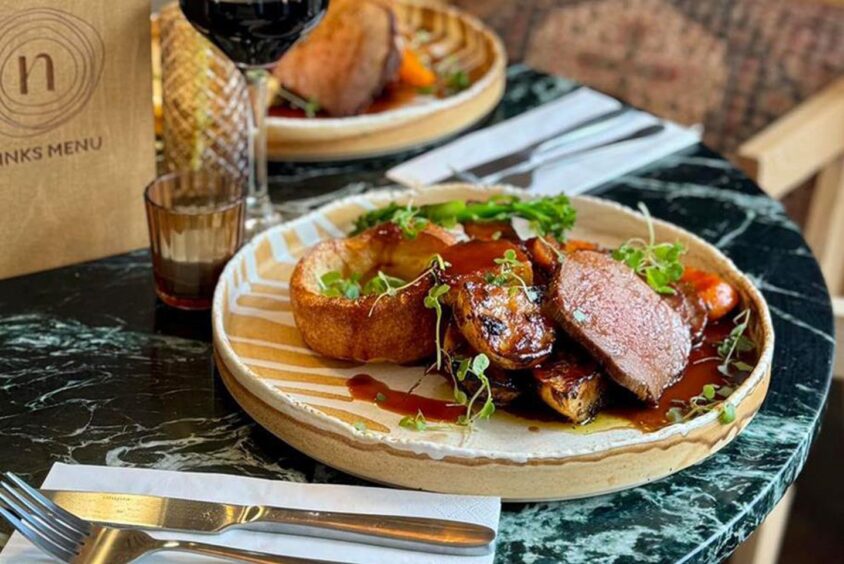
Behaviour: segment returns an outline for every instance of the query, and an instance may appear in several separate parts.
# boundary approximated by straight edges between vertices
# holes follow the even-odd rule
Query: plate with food
[[[271,78],[267,124],[268,154],[272,159],[309,161],[356,159],[395,153],[452,136],[479,122],[494,109],[502,97],[506,83],[506,53],[499,37],[480,21],[459,9],[431,0],[332,0],[323,21],[278,62]],[[163,126],[159,20],[156,14],[152,20],[153,74],[157,132],[161,133]]]
[[[638,212],[595,197],[535,196],[511,188],[448,184],[412,191],[380,191],[343,199],[256,237],[227,265],[216,290],[213,315],[215,356],[223,381],[236,400],[261,425],[306,454],[340,470],[378,482],[431,491],[496,495],[508,500],[567,499],[610,492],[659,479],[705,459],[735,438],[758,411],[768,388],[774,337],[766,302],[747,277],[722,253],[692,233],[651,217],[643,205]]]
[[[278,158],[303,160],[365,157],[390,153],[429,143],[468,128],[488,114],[499,102],[505,87],[506,54],[498,37],[480,21],[455,8],[437,2],[420,0],[332,0],[324,20],[279,61],[273,72],[272,103],[268,120],[269,155]]]

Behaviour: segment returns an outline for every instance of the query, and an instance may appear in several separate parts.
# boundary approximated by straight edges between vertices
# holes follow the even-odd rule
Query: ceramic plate
[[[774,337],[768,309],[760,293],[729,259],[697,236],[665,222],[655,221],[657,240],[682,241],[689,250],[685,263],[719,273],[739,289],[745,306],[753,310],[751,336],[759,346],[760,361],[748,379],[727,400],[737,408],[735,421],[722,425],[715,410],[688,422],[645,432],[620,419],[601,416],[593,423],[580,428],[561,421],[527,419],[501,410],[468,433],[458,429],[418,433],[399,426],[401,416],[350,397],[346,381],[363,371],[399,390],[408,390],[421,378],[421,385],[413,392],[446,401],[451,398],[451,385],[438,374],[424,375],[424,368],[382,364],[365,366],[328,359],[308,350],[297,331],[291,310],[288,281],[297,259],[314,244],[325,239],[345,236],[359,214],[395,201],[423,204],[458,199],[483,200],[508,188],[484,188],[455,183],[417,191],[371,193],[347,198],[262,234],[243,248],[225,269],[215,295],[213,315],[214,345],[222,378],[236,400],[263,426],[302,452],[340,470],[378,482],[442,492],[496,495],[508,500],[565,499],[610,492],[661,478],[706,458],[731,441],[749,423],[763,401],[768,384]],[[598,242],[610,247],[646,232],[644,217],[617,204],[589,197],[572,198],[579,219],[570,237]]]
[[[269,117],[268,122],[268,152],[271,158],[289,160],[322,160],[360,158],[392,153],[423,145],[455,134],[475,124],[493,110],[503,95],[506,79],[506,56],[502,43],[495,33],[478,20],[462,11],[438,2],[423,0],[397,0],[393,5],[403,34],[410,37],[422,30],[431,37],[424,48],[434,62],[453,61],[474,78],[472,85],[462,92],[443,98],[419,96],[394,104],[382,111],[343,118],[327,118]]]
[[[503,95],[506,83],[506,54],[501,41],[496,34],[477,19],[455,8],[430,0],[396,0],[393,4],[403,35],[411,37],[423,30],[431,37],[424,47],[433,62],[454,61],[474,78],[472,85],[462,92],[440,99],[428,96],[416,96],[390,104],[380,112],[342,118],[267,117],[268,157],[274,160],[317,161],[365,158],[394,153],[420,146],[451,136],[476,124],[494,109]],[[163,122],[159,27],[157,14],[152,16],[153,84],[157,134],[162,134]]]

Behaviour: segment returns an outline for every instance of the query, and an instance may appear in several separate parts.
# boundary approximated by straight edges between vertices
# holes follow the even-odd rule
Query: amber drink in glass
[[[146,188],[145,197],[156,291],[161,300],[171,306],[183,309],[196,310],[210,308],[216,283],[224,267],[243,243],[244,223],[244,186],[235,179],[207,171],[190,171],[169,174],[159,178]]]

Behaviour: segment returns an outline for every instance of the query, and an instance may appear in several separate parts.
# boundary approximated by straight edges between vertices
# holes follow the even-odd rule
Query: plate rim
[[[491,43],[493,54],[493,63],[484,75],[467,89],[454,95],[417,106],[400,107],[372,114],[365,114],[343,117],[330,117],[315,119],[306,118],[271,116],[267,116],[267,129],[298,130],[304,132],[310,132],[328,129],[341,134],[359,134],[362,130],[369,131],[387,126],[394,127],[423,118],[427,115],[458,106],[474,98],[480,93],[493,85],[498,75],[506,72],[508,58],[502,40],[496,32],[478,18],[454,6],[441,4],[430,0],[396,0],[397,4],[417,5],[448,14],[465,21],[485,36]]]
[[[637,437],[627,437],[586,449],[564,449],[542,453],[515,453],[448,445],[417,438],[400,437],[356,429],[351,425],[315,409],[270,386],[253,373],[232,350],[224,331],[223,308],[228,279],[253,248],[269,237],[314,221],[319,215],[341,207],[363,202],[371,206],[379,200],[388,201],[399,196],[413,198],[414,193],[430,195],[433,190],[448,193],[456,190],[475,191],[481,194],[499,193],[538,197],[511,186],[480,186],[461,183],[451,183],[406,190],[388,188],[342,198],[264,232],[242,247],[223,270],[215,292],[212,309],[212,329],[214,346],[220,357],[237,381],[267,404],[293,418],[307,414],[309,419],[302,422],[359,443],[377,444],[406,453],[425,455],[434,459],[487,459],[501,464],[558,463],[635,447],[651,445],[716,423],[718,413],[714,410],[682,424],[670,425],[653,432],[638,432]],[[767,302],[751,280],[722,252],[695,234],[667,221],[654,218],[654,224],[678,231],[685,238],[705,246],[742,281],[742,289],[758,311],[764,343],[754,370],[726,401],[737,407],[770,375],[775,336]],[[573,203],[582,200],[613,208],[617,212],[641,219],[641,214],[616,202],[592,196],[572,196]],[[758,407],[747,419],[747,424],[758,411]]]

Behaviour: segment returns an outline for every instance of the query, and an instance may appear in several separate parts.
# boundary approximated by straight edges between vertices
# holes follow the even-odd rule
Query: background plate
[[[731,441],[752,420],[767,391],[774,337],[767,306],[757,290],[729,259],[699,238],[675,226],[655,221],[658,240],[680,240],[689,248],[687,263],[718,272],[738,288],[745,304],[753,310],[752,338],[761,345],[759,362],[750,376],[728,400],[736,406],[736,421],[726,426],[718,422],[716,412],[650,433],[604,419],[580,428],[566,423],[528,420],[501,411],[468,434],[458,430],[417,433],[398,426],[401,417],[367,402],[354,401],[347,391],[346,380],[364,371],[398,389],[408,390],[424,373],[423,368],[383,364],[362,366],[321,357],[304,346],[294,323],[288,295],[288,281],[297,260],[312,245],[324,239],[343,236],[360,213],[393,201],[427,203],[457,199],[483,200],[508,188],[484,188],[454,183],[416,191],[383,191],[347,198],[260,235],[241,250],[225,269],[215,295],[213,317],[214,342],[222,378],[236,400],[263,426],[299,450],[331,466],[374,481],[441,492],[497,495],[507,500],[563,499],[606,493],[661,478],[704,459]],[[611,247],[646,231],[645,219],[625,207],[590,197],[572,198],[579,218],[571,237],[592,240]],[[440,375],[426,375],[415,393],[449,400],[452,388]],[[367,426],[364,432],[355,428],[360,422]]]
[[[425,49],[438,60],[453,59],[461,68],[479,76],[469,88],[452,96],[420,102],[413,101],[378,113],[339,118],[302,118],[268,117],[268,155],[275,160],[311,161],[361,158],[389,154],[424,145],[455,134],[475,124],[494,109],[503,95],[506,79],[506,56],[502,43],[495,33],[478,20],[462,11],[437,2],[422,0],[398,0],[393,4],[403,33],[410,36],[423,29],[431,34]]]

